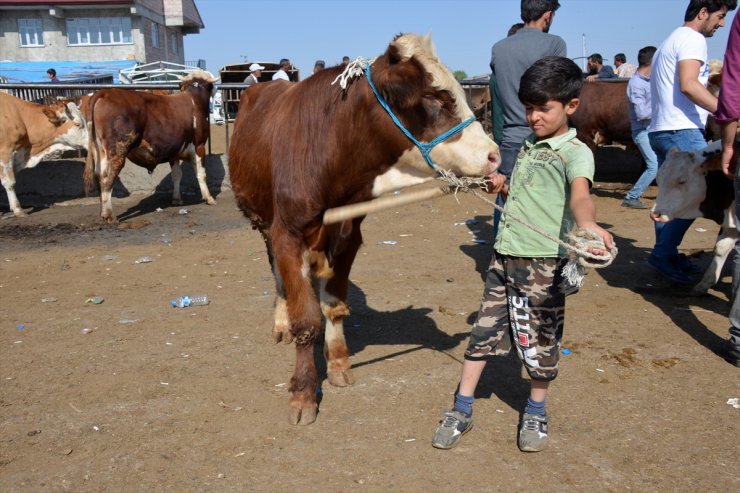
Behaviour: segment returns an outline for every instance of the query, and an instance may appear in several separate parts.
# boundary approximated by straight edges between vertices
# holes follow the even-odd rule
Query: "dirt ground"
[[[208,206],[189,196],[186,215],[168,204],[168,196],[137,196],[114,200],[114,211],[126,214],[118,229],[99,224],[96,199],[71,200],[32,210],[28,218],[16,219],[0,208],[0,492],[311,491],[442,491],[739,491],[737,435],[740,411],[726,402],[740,396],[739,371],[714,353],[727,334],[729,275],[705,297],[694,298],[657,278],[643,263],[652,244],[653,228],[645,212],[619,207],[626,185],[598,182],[595,192],[599,220],[616,235],[620,253],[612,267],[590,272],[581,292],[569,298],[564,341],[571,353],[564,357],[548,401],[552,437],[547,452],[524,455],[516,447],[516,426],[529,386],[515,357],[491,362],[476,393],[475,427],[455,449],[446,452],[430,447],[431,436],[444,410],[451,405],[466,342],[478,305],[492,245],[472,241],[491,238],[490,207],[471,196],[447,197],[369,216],[364,223],[365,243],[354,266],[346,331],[357,384],[340,390],[321,380],[319,419],[310,427],[289,426],[287,383],[293,370],[293,347],[271,344],[273,284],[262,240],[239,213],[229,192],[220,193],[217,206]],[[717,225],[698,219],[681,247],[704,265],[708,264]],[[210,306],[182,309],[169,307],[172,297],[201,293],[211,296]],[[85,302],[97,295],[105,300],[99,304]]]

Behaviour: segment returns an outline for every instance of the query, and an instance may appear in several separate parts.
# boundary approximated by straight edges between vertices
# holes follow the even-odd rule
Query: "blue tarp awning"
[[[112,75],[114,83],[120,83],[118,75],[120,70],[133,68],[138,62],[135,60],[123,60],[101,61],[97,62],[85,61],[0,61],[0,76],[6,79],[10,83],[35,83],[48,82],[46,71],[50,68],[54,68],[61,82],[72,82],[76,79]]]

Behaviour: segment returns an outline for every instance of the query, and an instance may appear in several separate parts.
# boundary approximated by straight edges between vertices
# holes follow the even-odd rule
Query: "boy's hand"
[[[490,181],[485,192],[492,193],[508,195],[508,191],[509,187],[506,183],[506,176],[495,172],[487,177]]]
[[[594,222],[587,222],[589,223],[580,224],[579,226],[585,229],[590,230],[599,235],[604,243],[606,250],[591,248],[590,247],[589,252],[595,255],[605,255],[609,253],[613,247],[614,249],[614,243],[612,235],[610,233],[599,226]]]

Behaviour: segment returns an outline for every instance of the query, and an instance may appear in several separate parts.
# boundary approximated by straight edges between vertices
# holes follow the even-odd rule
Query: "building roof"
[[[21,1],[11,0],[0,0],[0,8],[5,7],[31,7],[40,6],[44,7],[63,6],[86,6],[84,7],[100,5],[133,5],[136,0],[52,0],[25,0]]]

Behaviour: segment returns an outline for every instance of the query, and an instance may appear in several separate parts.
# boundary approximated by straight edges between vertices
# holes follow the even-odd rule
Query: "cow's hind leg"
[[[322,276],[322,269],[317,269],[317,276],[321,278],[320,294],[322,311],[326,319],[325,332],[324,354],[327,362],[327,378],[330,384],[341,387],[353,384],[355,380],[352,374],[349,358],[349,352],[344,334],[343,325],[344,318],[349,315],[350,311],[349,307],[346,303],[350,270],[362,241],[359,226],[355,226],[343,251],[335,257],[335,261],[330,276]]]
[[[114,216],[112,206],[112,191],[115,180],[119,174],[125,162],[125,158],[115,154],[112,155],[108,152],[101,152],[99,183],[100,185],[101,217],[110,224],[114,224],[118,222],[117,218]]]
[[[182,205],[183,201],[181,196],[180,187],[182,177],[182,173],[181,164],[179,160],[170,160],[171,170],[171,178],[173,183],[173,187],[172,204],[177,206]]]
[[[301,238],[296,237],[285,231],[275,228],[272,235],[276,263],[283,281],[288,316],[296,348],[296,359],[294,372],[290,382],[289,390],[291,394],[289,419],[292,424],[308,425],[315,421],[317,413],[316,391],[318,380],[313,353],[313,348],[317,338],[321,321],[321,311],[310,281],[310,268]]]
[[[26,217],[27,215],[21,208],[19,201],[15,192],[15,181],[14,163],[19,157],[17,151],[10,154],[10,159],[0,159],[0,181],[5,189],[7,195],[9,207],[16,217]]]

